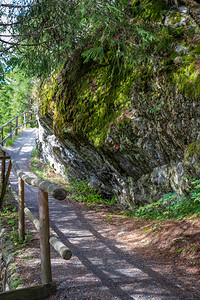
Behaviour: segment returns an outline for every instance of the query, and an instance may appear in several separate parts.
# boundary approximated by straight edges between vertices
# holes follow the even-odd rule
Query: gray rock
[[[187,53],[187,52],[189,48],[190,47],[186,47],[182,45],[178,46],[175,50],[176,52],[180,54],[183,53],[183,54]]]
[[[189,11],[188,7],[184,6],[180,6],[178,9],[181,14],[188,14],[189,12]]]
[[[184,175],[194,171],[197,158],[189,156],[183,164],[185,143],[188,144],[198,137],[199,131],[199,109],[195,110],[185,109],[187,106],[184,99],[177,99],[176,111],[170,112],[171,122],[165,117],[155,123],[153,119],[148,120],[144,118],[131,115],[131,122],[127,121],[111,130],[103,146],[99,148],[93,146],[85,137],[76,135],[69,132],[64,134],[61,139],[53,135],[52,127],[53,123],[51,116],[47,114],[44,118],[39,118],[39,135],[37,141],[38,147],[44,160],[50,163],[56,172],[60,172],[65,176],[69,178],[76,178],[90,182],[90,185],[106,197],[110,198],[114,195],[119,202],[125,207],[131,207],[136,204],[138,205],[155,201],[161,197],[166,193],[174,191],[179,194],[186,192],[189,187],[188,181]],[[189,107],[199,107],[199,104],[190,102]],[[176,122],[176,126],[172,126],[172,122]],[[200,170],[196,167],[195,172],[199,172]],[[191,112],[193,116],[191,119]]]

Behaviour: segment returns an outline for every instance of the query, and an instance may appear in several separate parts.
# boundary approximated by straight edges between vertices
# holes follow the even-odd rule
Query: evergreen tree
[[[27,66],[28,64],[33,73],[37,72],[39,76],[45,73],[49,74],[51,70],[62,64],[71,57],[72,53],[81,53],[86,61],[90,59],[99,61],[101,63],[106,62],[107,57],[106,52],[112,51],[113,61],[113,65],[122,68],[136,61],[144,60],[148,56],[152,43],[158,39],[157,32],[157,25],[149,22],[149,19],[159,20],[166,5],[166,1],[156,0],[151,1],[147,0],[138,1],[116,0],[57,0],[22,0],[16,1],[12,0],[9,4],[0,4],[1,14],[4,14],[0,28],[4,30],[5,37],[0,39],[0,50],[2,54],[14,51],[21,60],[22,65]]]
[[[25,73],[25,72],[17,68],[11,71],[7,71],[5,75],[5,80],[1,82],[0,89],[0,125],[2,125],[15,116],[31,109],[31,96],[32,88],[34,83]]]

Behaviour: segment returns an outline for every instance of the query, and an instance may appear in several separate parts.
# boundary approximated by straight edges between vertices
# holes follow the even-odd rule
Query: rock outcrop
[[[188,145],[183,143],[187,138],[188,144],[197,137],[200,130],[200,124],[198,121],[196,126],[192,126],[188,117],[189,124],[185,133],[182,127],[182,120],[180,117],[180,123],[176,121],[176,126],[180,128],[179,139],[172,138],[175,132],[171,131],[166,132],[165,127],[161,130],[164,120],[154,126],[154,134],[150,133],[149,128],[150,124],[141,117],[136,117],[131,119],[127,118],[127,124],[120,125],[120,128],[113,128],[108,136],[104,145],[99,148],[94,147],[85,137],[68,133],[62,136],[62,140],[55,136],[52,131],[53,121],[49,115],[39,119],[39,132],[37,146],[45,161],[49,163],[54,170],[61,173],[66,176],[88,181],[94,189],[96,189],[107,198],[113,195],[126,207],[152,202],[157,200],[166,193],[174,191],[180,194],[187,192],[188,186],[188,180],[186,175],[193,177],[197,175],[200,176],[200,170],[198,166],[199,152],[195,149],[187,154],[187,158],[184,161],[184,150]],[[165,120],[168,128],[171,127],[172,119],[170,120]],[[196,110],[196,119],[200,120],[199,115],[200,110]],[[193,134],[190,133],[193,128]]]
[[[199,87],[200,79],[199,68],[200,62],[199,37],[199,29],[191,15],[188,8],[181,6],[170,10],[163,21],[166,25],[175,28],[193,28],[193,34],[190,41],[182,39],[175,42],[169,58],[166,48],[161,51],[159,58],[155,57],[152,64],[139,67],[135,76],[131,75],[122,83],[105,83],[104,78],[106,68],[95,65],[95,69],[87,66],[81,74],[82,81],[77,76],[77,87],[69,91],[71,82],[67,80],[70,70],[69,66],[61,72],[54,82],[50,80],[43,84],[39,97],[41,108],[39,112],[39,133],[37,141],[38,150],[45,161],[49,162],[54,169],[66,176],[88,181],[91,186],[107,197],[115,196],[125,207],[131,207],[155,201],[168,192],[187,193],[189,185],[188,177],[200,176],[200,169],[198,164],[200,153],[199,141],[200,125],[200,92]],[[114,98],[113,102],[108,101],[109,94]],[[64,103],[62,108],[58,114],[60,103]],[[53,92],[47,92],[52,88]],[[58,127],[61,121],[62,126]],[[128,89],[123,88],[128,85]],[[95,123],[99,119],[99,124]]]

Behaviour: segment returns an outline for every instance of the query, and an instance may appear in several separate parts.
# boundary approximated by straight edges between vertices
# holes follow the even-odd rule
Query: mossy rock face
[[[69,131],[84,134],[96,146],[101,145],[105,139],[109,129],[109,125],[121,114],[124,107],[128,105],[127,100],[123,91],[124,87],[119,77],[114,77],[109,80],[110,69],[111,65],[84,64],[80,62],[80,65],[76,71],[76,74],[70,74],[71,69],[66,69],[59,75],[55,75],[47,81],[44,82],[40,92],[39,97],[41,100],[41,114],[44,115],[47,113],[53,113],[54,117],[54,129],[57,134],[62,135]]]
[[[39,139],[42,144],[42,151],[45,158],[56,168],[62,171],[68,169],[68,177],[74,177],[86,180],[107,197],[114,195],[124,206],[155,201],[165,193],[176,190],[179,194],[187,189],[187,183],[183,177],[186,173],[192,171],[187,166],[180,164],[184,159],[185,150],[188,146],[188,153],[193,153],[194,144],[197,139],[200,129],[200,100],[199,48],[198,43],[199,28],[192,23],[191,17],[187,15],[187,25],[183,25],[181,38],[174,39],[170,49],[166,48],[161,49],[152,59],[134,68],[126,70],[127,73],[113,72],[112,59],[113,52],[107,47],[106,60],[103,64],[91,60],[84,64],[81,54],[67,64],[61,71],[57,71],[47,80],[42,84],[38,94],[40,113],[41,134]],[[177,9],[176,15],[181,17],[184,13]],[[50,158],[54,157],[54,163]],[[184,28],[186,34],[182,33]]]

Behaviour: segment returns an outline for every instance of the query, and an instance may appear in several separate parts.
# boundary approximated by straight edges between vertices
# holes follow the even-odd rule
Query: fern
[[[84,63],[86,63],[91,59],[95,61],[99,61],[101,65],[105,60],[105,58],[103,45],[96,47],[94,47],[82,53],[83,58],[85,58]]]

